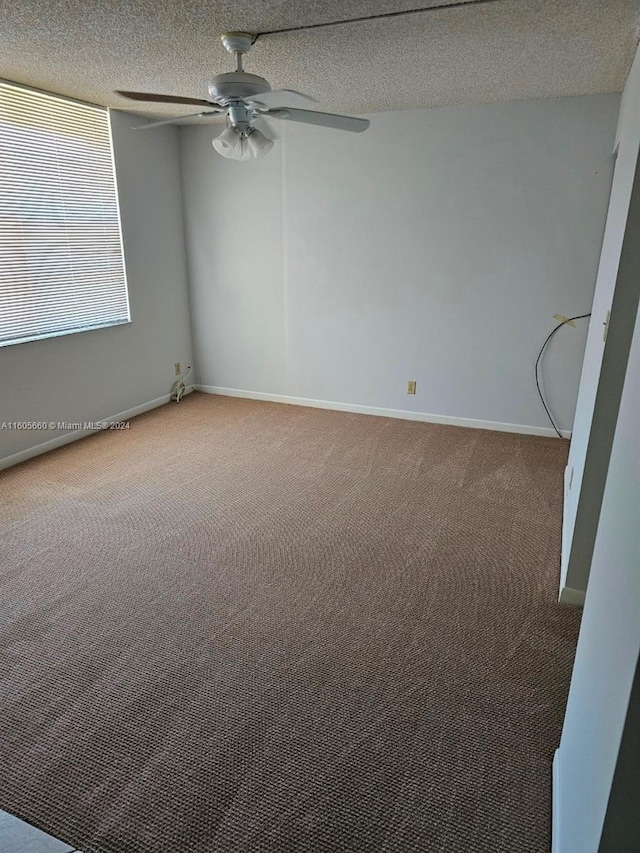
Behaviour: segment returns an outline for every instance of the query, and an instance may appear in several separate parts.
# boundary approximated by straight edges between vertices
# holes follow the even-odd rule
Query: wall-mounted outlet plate
[[[417,382],[414,380],[408,380],[407,382],[406,393],[410,395],[414,395],[416,394]]]
[[[174,366],[176,376],[180,376],[181,374],[181,366],[180,362],[176,362]]]

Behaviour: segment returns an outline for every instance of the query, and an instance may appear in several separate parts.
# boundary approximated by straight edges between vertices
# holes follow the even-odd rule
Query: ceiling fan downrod
[[[230,53],[234,54],[236,59],[236,72],[243,72],[243,55],[249,51],[256,38],[252,34],[244,32],[230,32],[222,34],[221,39],[226,50]]]

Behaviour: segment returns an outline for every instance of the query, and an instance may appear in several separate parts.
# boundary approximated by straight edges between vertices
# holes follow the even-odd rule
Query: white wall
[[[563,524],[563,536],[560,593],[562,599],[576,599],[576,592],[583,594],[587,586],[591,557],[626,363],[640,285],[635,277],[617,285],[618,272],[640,142],[640,52],[638,52],[629,75],[623,95],[616,137],[617,154],[605,231],[584,358],[566,478]],[[602,326],[611,311],[606,344],[607,358]]]
[[[0,421],[96,421],[140,406],[170,393],[174,377],[174,362],[192,359],[189,308],[185,260],[177,129],[163,128],[147,133],[135,133],[129,128],[140,121],[117,111],[111,115],[132,320],[130,324],[0,348]],[[28,432],[0,431],[0,465],[23,458],[13,456],[64,434],[64,430]]]
[[[640,319],[639,315],[629,357],[605,489],[560,747],[556,756],[554,788],[554,853],[636,853],[639,848],[638,779],[638,662],[640,647],[640,462],[638,435],[640,411]],[[640,259],[640,245],[636,239],[636,247],[629,261],[636,275]],[[636,224],[640,223],[640,190],[637,198]],[[625,779],[625,786],[614,785],[619,774]],[[635,678],[635,699],[630,703]],[[634,731],[629,731],[630,714]]]
[[[214,128],[181,128],[181,141],[187,247],[199,382],[206,386],[326,401],[516,425],[516,429],[550,430],[532,380],[534,359],[558,312],[567,315],[590,311],[611,179],[618,96],[608,95],[371,115],[372,127],[362,136],[280,122],[281,141],[265,160],[240,164],[217,156],[210,145]],[[562,330],[552,342],[544,366],[548,398],[563,429],[571,429],[586,331],[586,325]],[[417,397],[404,394],[407,379],[418,381]]]

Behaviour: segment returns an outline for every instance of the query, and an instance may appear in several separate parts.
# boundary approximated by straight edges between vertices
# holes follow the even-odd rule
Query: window
[[[108,110],[0,82],[0,346],[130,322],[130,318]]]

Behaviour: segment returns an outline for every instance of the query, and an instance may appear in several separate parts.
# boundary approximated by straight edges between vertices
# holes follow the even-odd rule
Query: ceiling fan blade
[[[207,117],[217,115],[226,111],[222,109],[212,110],[171,118],[133,127],[132,130],[146,130],[165,125],[175,124],[183,120],[198,117]]]
[[[297,122],[323,126],[353,132],[361,132],[367,129],[370,123],[368,119],[359,118],[300,109],[291,109],[287,108],[282,110],[276,109],[267,111],[266,115],[270,117]]]
[[[285,89],[281,89],[246,97],[244,100],[247,104],[268,108],[276,108],[303,107],[312,103],[317,103],[316,99],[294,90]]]
[[[170,103],[194,105],[205,106],[217,106],[210,101],[202,99],[179,97],[181,96],[164,95],[152,93],[124,91],[116,90],[116,94],[131,100],[165,103]]]
[[[271,140],[277,140],[279,137],[265,117],[261,115],[254,115],[251,121],[251,125],[255,128],[260,131]]]

